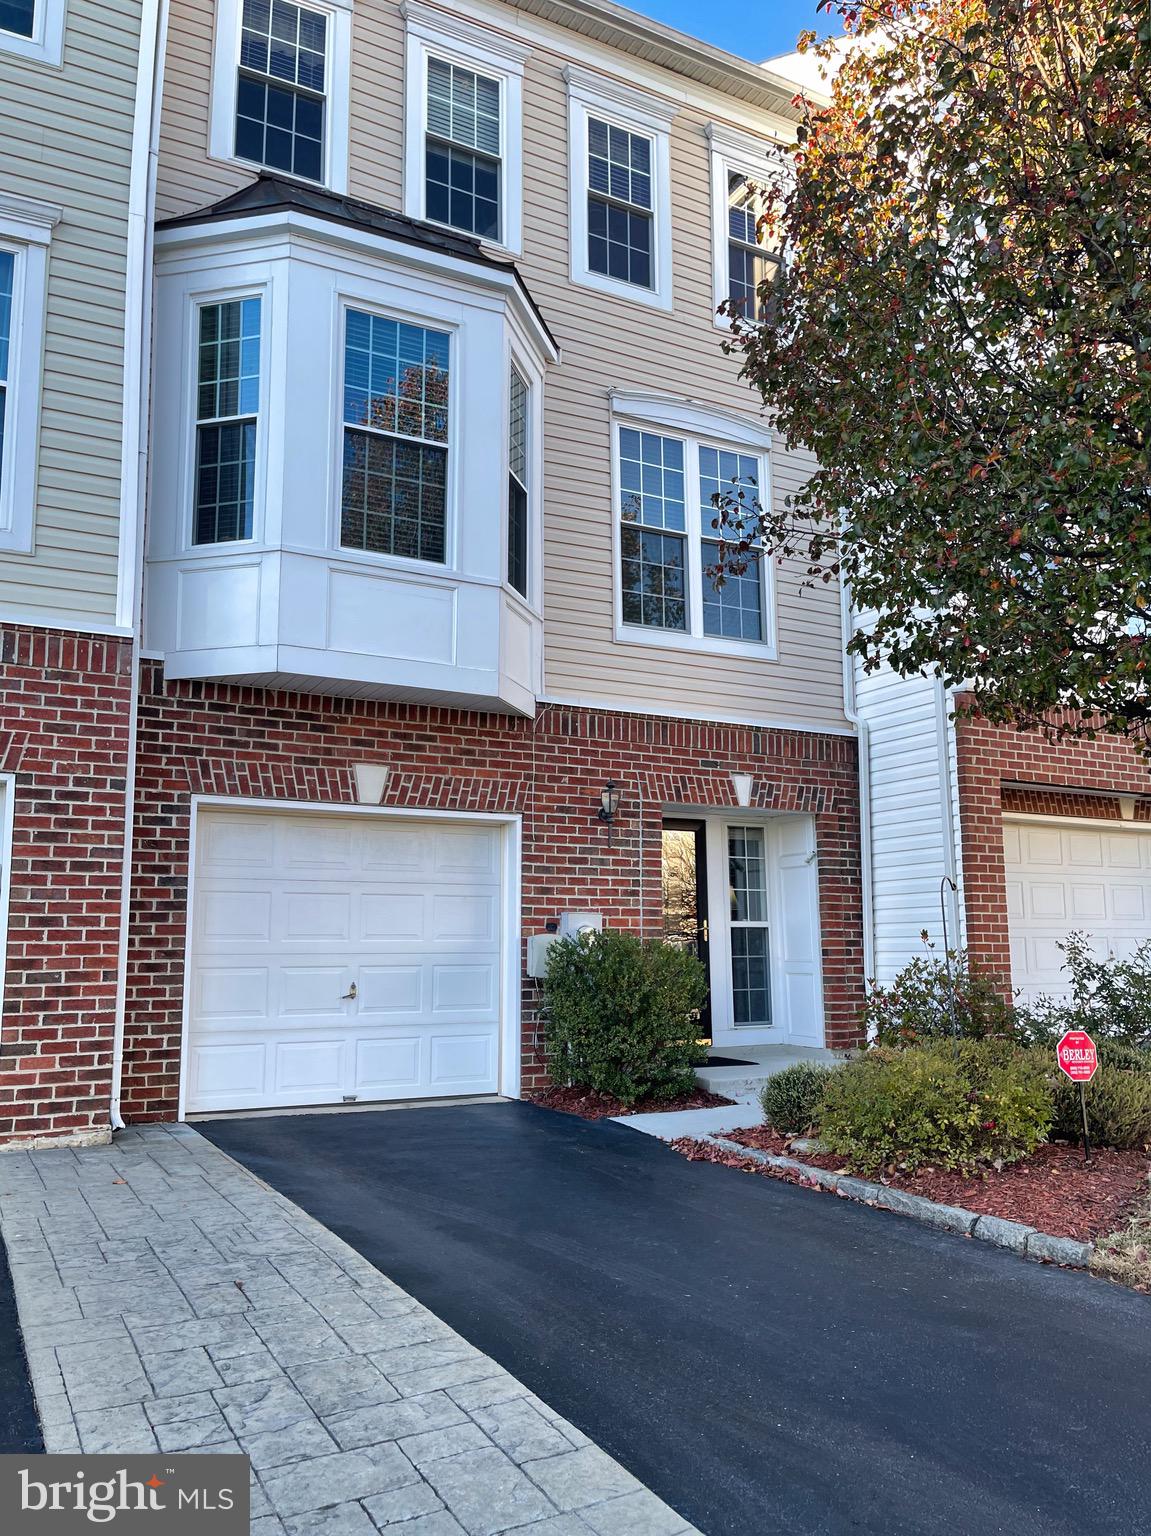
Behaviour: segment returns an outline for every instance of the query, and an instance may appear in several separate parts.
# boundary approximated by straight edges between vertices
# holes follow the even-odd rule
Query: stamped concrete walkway
[[[109,1147],[0,1155],[0,1226],[6,1243],[48,1452],[231,1452],[252,1457],[252,1533],[265,1536],[473,1536],[525,1530],[533,1536],[692,1536],[692,1527],[519,1383],[340,1240],[187,1126],[129,1129]]]

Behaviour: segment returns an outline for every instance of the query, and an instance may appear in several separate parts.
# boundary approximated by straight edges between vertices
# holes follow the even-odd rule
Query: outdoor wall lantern
[[[601,792],[600,799],[601,803],[597,814],[599,819],[610,827],[613,823],[618,810],[620,797],[618,783],[609,779]]]

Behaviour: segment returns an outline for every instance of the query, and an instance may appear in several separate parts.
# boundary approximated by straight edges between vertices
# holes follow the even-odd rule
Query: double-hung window
[[[217,0],[217,26],[210,122],[210,152],[216,158],[238,161],[345,192],[347,183],[351,14],[350,0]]]
[[[450,336],[443,332],[350,308],[345,312],[341,540],[343,548],[440,563],[447,559]]]
[[[619,89],[615,83],[570,65],[564,72],[569,86],[569,130],[571,161],[571,253],[573,282],[663,308],[671,308],[670,128],[675,107],[643,92]]]
[[[261,299],[254,296],[201,304],[198,311],[197,342],[195,486],[193,516],[193,543],[199,545],[225,543],[252,538],[255,500],[256,452],[260,395]]]
[[[770,573],[755,551],[761,495],[767,495],[767,461],[765,452],[721,444],[683,433],[621,423],[617,427],[617,510],[619,521],[619,638],[638,640],[642,634],[653,642],[738,652],[750,646],[763,649],[771,645]],[[743,558],[735,548],[743,538],[752,546]],[[745,568],[733,572],[732,562]]]
[[[736,171],[729,171],[727,202],[727,300],[747,319],[765,318],[764,285],[773,280],[779,268],[779,256],[763,246],[760,222],[762,198],[749,178]]]
[[[285,0],[243,0],[236,106],[235,156],[307,180],[323,181],[328,37],[328,15]]]
[[[410,217],[432,221],[465,232],[518,255],[522,238],[522,105],[524,65],[531,49],[480,24],[412,0],[402,6],[406,26],[404,210]]]
[[[750,321],[766,319],[765,284],[771,285],[780,270],[780,256],[766,242],[761,218],[765,210],[762,186],[769,171],[769,144],[712,123],[707,129],[712,157],[714,297],[718,325],[729,327],[731,308]],[[726,305],[723,315],[717,312]]]
[[[528,552],[529,498],[528,481],[529,387],[517,368],[513,365],[510,370],[509,389],[508,492],[508,529],[507,579],[510,585],[525,598],[528,593]]]
[[[427,57],[426,217],[494,242],[501,239],[501,179],[502,173],[501,82],[443,59]]]
[[[10,356],[12,351],[13,305],[15,279],[15,252],[0,249],[0,484],[2,484],[4,464],[4,440],[9,388]]]
[[[41,395],[45,385],[43,363],[47,279],[52,230],[63,214],[59,208],[11,193],[0,194],[0,549],[28,553],[34,548]]]
[[[66,0],[0,0],[0,52],[7,52],[56,66],[62,61]]]

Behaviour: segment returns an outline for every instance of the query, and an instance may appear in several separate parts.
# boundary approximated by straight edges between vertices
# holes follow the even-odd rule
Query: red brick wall
[[[965,907],[969,951],[1006,982],[1010,980],[1010,953],[1002,827],[1004,810],[1065,816],[1119,817],[1118,795],[1151,796],[1151,764],[1123,738],[1102,735],[1093,740],[1048,741],[1042,734],[999,727],[965,711],[961,700],[955,721]],[[1151,809],[1141,802],[1135,809],[1138,819],[1151,819]]]
[[[0,1036],[0,1141],[97,1132],[108,1128],[119,928],[130,682],[130,647],[127,641],[15,627],[0,627],[0,770],[15,774],[15,805],[3,1020]]]
[[[191,794],[204,793],[355,804],[351,764],[363,760],[390,764],[385,805],[522,813],[524,934],[539,932],[564,909],[601,909],[608,924],[656,934],[661,922],[660,826],[664,804],[734,806],[731,771],[754,774],[756,806],[814,814],[819,854],[824,980],[829,1044],[853,1043],[862,993],[861,906],[855,741],[848,737],[775,731],[545,706],[534,721],[494,714],[301,696],[203,683],[164,683],[159,666],[146,668],[140,715],[135,866],[124,1091],[125,1115],[135,1120],[171,1117],[177,1105]],[[537,1042],[537,984],[524,980],[524,1088],[543,1081]],[[595,812],[607,778],[619,781],[623,803],[611,843]]]

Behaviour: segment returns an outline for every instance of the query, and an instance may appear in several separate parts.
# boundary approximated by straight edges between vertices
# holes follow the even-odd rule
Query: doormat
[[[757,1065],[751,1061],[723,1056],[709,1055],[706,1065],[710,1067],[717,1066],[737,1066],[741,1067]]]

